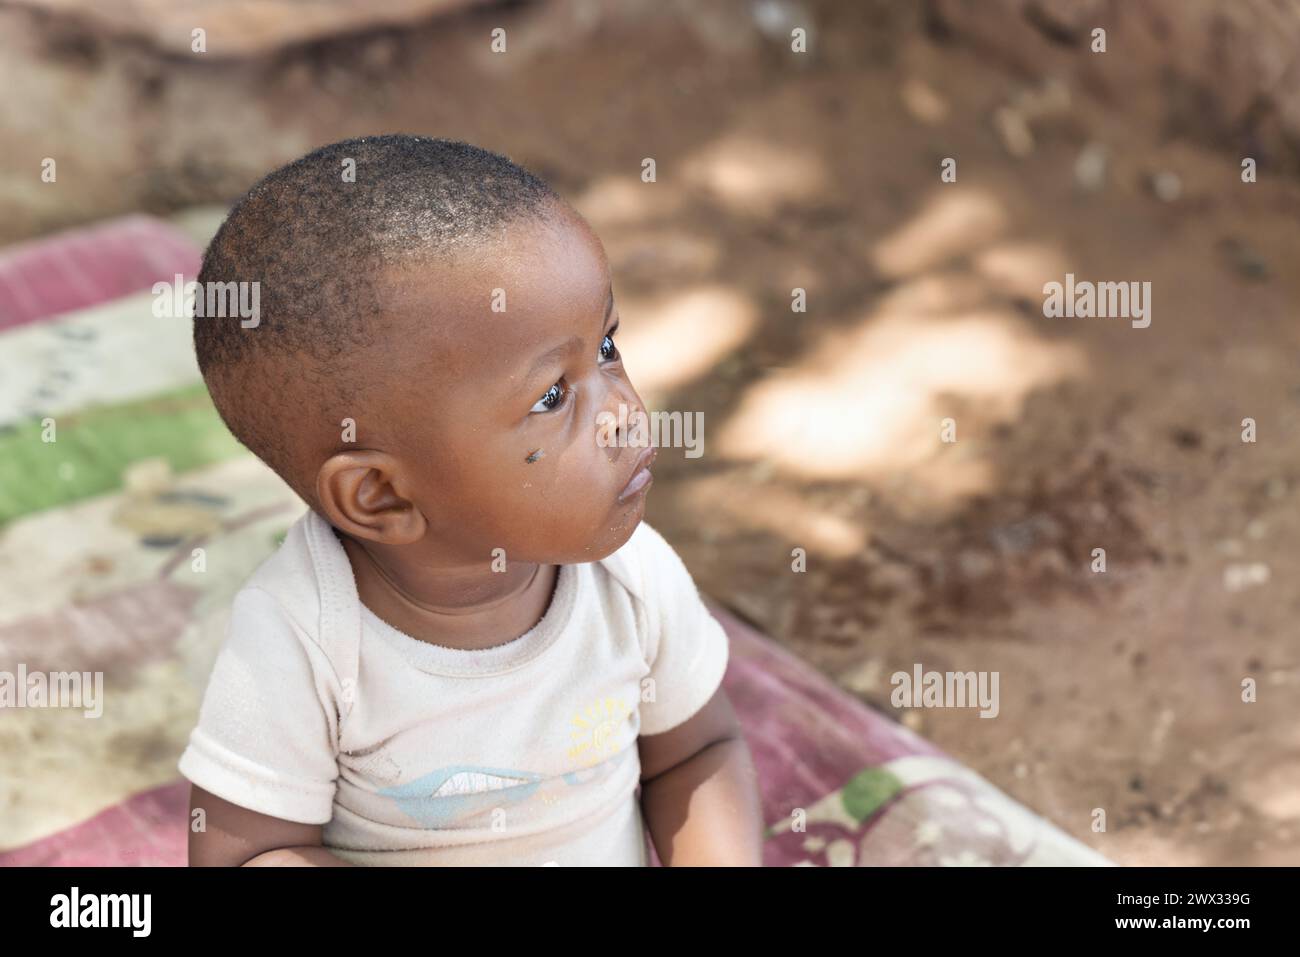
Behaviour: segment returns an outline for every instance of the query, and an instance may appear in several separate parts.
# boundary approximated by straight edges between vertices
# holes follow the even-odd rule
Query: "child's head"
[[[605,411],[627,423],[644,411],[610,336],[618,321],[604,249],[585,221],[544,183],[504,157],[454,140],[395,135],[361,138],[323,147],[266,177],[234,208],[206,251],[199,282],[259,282],[259,322],[249,327],[238,318],[195,318],[195,343],[199,366],[219,412],[235,436],[343,533],[379,544],[432,546],[454,561],[488,560],[501,547],[509,560],[566,563],[598,560],[625,543],[644,513],[645,491],[619,498],[646,450],[626,444],[622,433],[598,443]]]

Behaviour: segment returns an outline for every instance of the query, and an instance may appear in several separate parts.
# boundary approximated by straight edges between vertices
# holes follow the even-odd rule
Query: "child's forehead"
[[[579,216],[558,214],[542,219],[523,220],[503,226],[499,235],[453,253],[433,253],[386,272],[392,292],[412,292],[457,306],[461,313],[472,315],[485,312],[506,317],[515,312],[562,304],[578,307],[594,298],[603,298],[609,284],[608,264],[601,242]]]
[[[579,337],[598,345],[612,290],[607,260],[598,240],[582,223],[511,229],[506,239],[447,260],[432,259],[385,272],[384,281],[390,333],[396,354],[423,356],[438,367],[444,377],[491,376],[504,389],[527,387],[526,376],[540,354]]]

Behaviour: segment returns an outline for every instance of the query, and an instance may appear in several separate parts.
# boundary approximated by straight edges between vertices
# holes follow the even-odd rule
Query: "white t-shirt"
[[[463,650],[423,642],[396,630],[360,603],[349,559],[329,522],[310,509],[290,530],[283,545],[253,573],[234,598],[229,626],[178,770],[193,783],[237,805],[283,819],[323,826],[323,845],[345,860],[362,865],[647,865],[648,858],[639,798],[638,734],[660,734],[686,721],[707,703],[721,683],[728,659],[727,635],[704,605],[679,555],[644,520],[622,548],[599,562],[560,566],[551,603],[541,621],[523,635],[491,649]]]

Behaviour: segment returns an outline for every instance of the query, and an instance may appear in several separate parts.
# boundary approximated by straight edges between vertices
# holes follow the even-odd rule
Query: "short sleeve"
[[[192,783],[232,803],[260,813],[299,823],[322,824],[331,820],[337,775],[337,717],[328,661],[317,645],[298,627],[269,592],[246,586],[235,595],[226,639],[219,651],[201,704],[198,722],[178,763],[178,770]]]
[[[728,638],[720,623],[705,606],[692,577],[677,553],[657,531],[643,521],[636,534],[643,536],[640,546],[647,611],[647,659],[655,700],[641,703],[640,735],[661,734],[685,722],[706,705],[722,682],[728,659]]]

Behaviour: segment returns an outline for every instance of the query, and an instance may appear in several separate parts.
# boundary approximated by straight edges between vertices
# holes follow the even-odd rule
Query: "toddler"
[[[544,182],[501,155],[451,140],[389,134],[325,146],[264,178],[233,209],[205,253],[198,284],[259,283],[259,322],[208,316],[194,319],[196,357],[214,403],[234,435],[279,474],[310,507],[241,588],[180,767],[205,822],[189,836],[190,865],[646,865],[646,830],[664,864],[759,865],[762,825],[752,761],[722,686],[728,643],[677,554],[643,517],[656,449],[608,440],[607,413],[622,423],[645,412],[614,344],[620,318],[602,245],[583,219]]]

